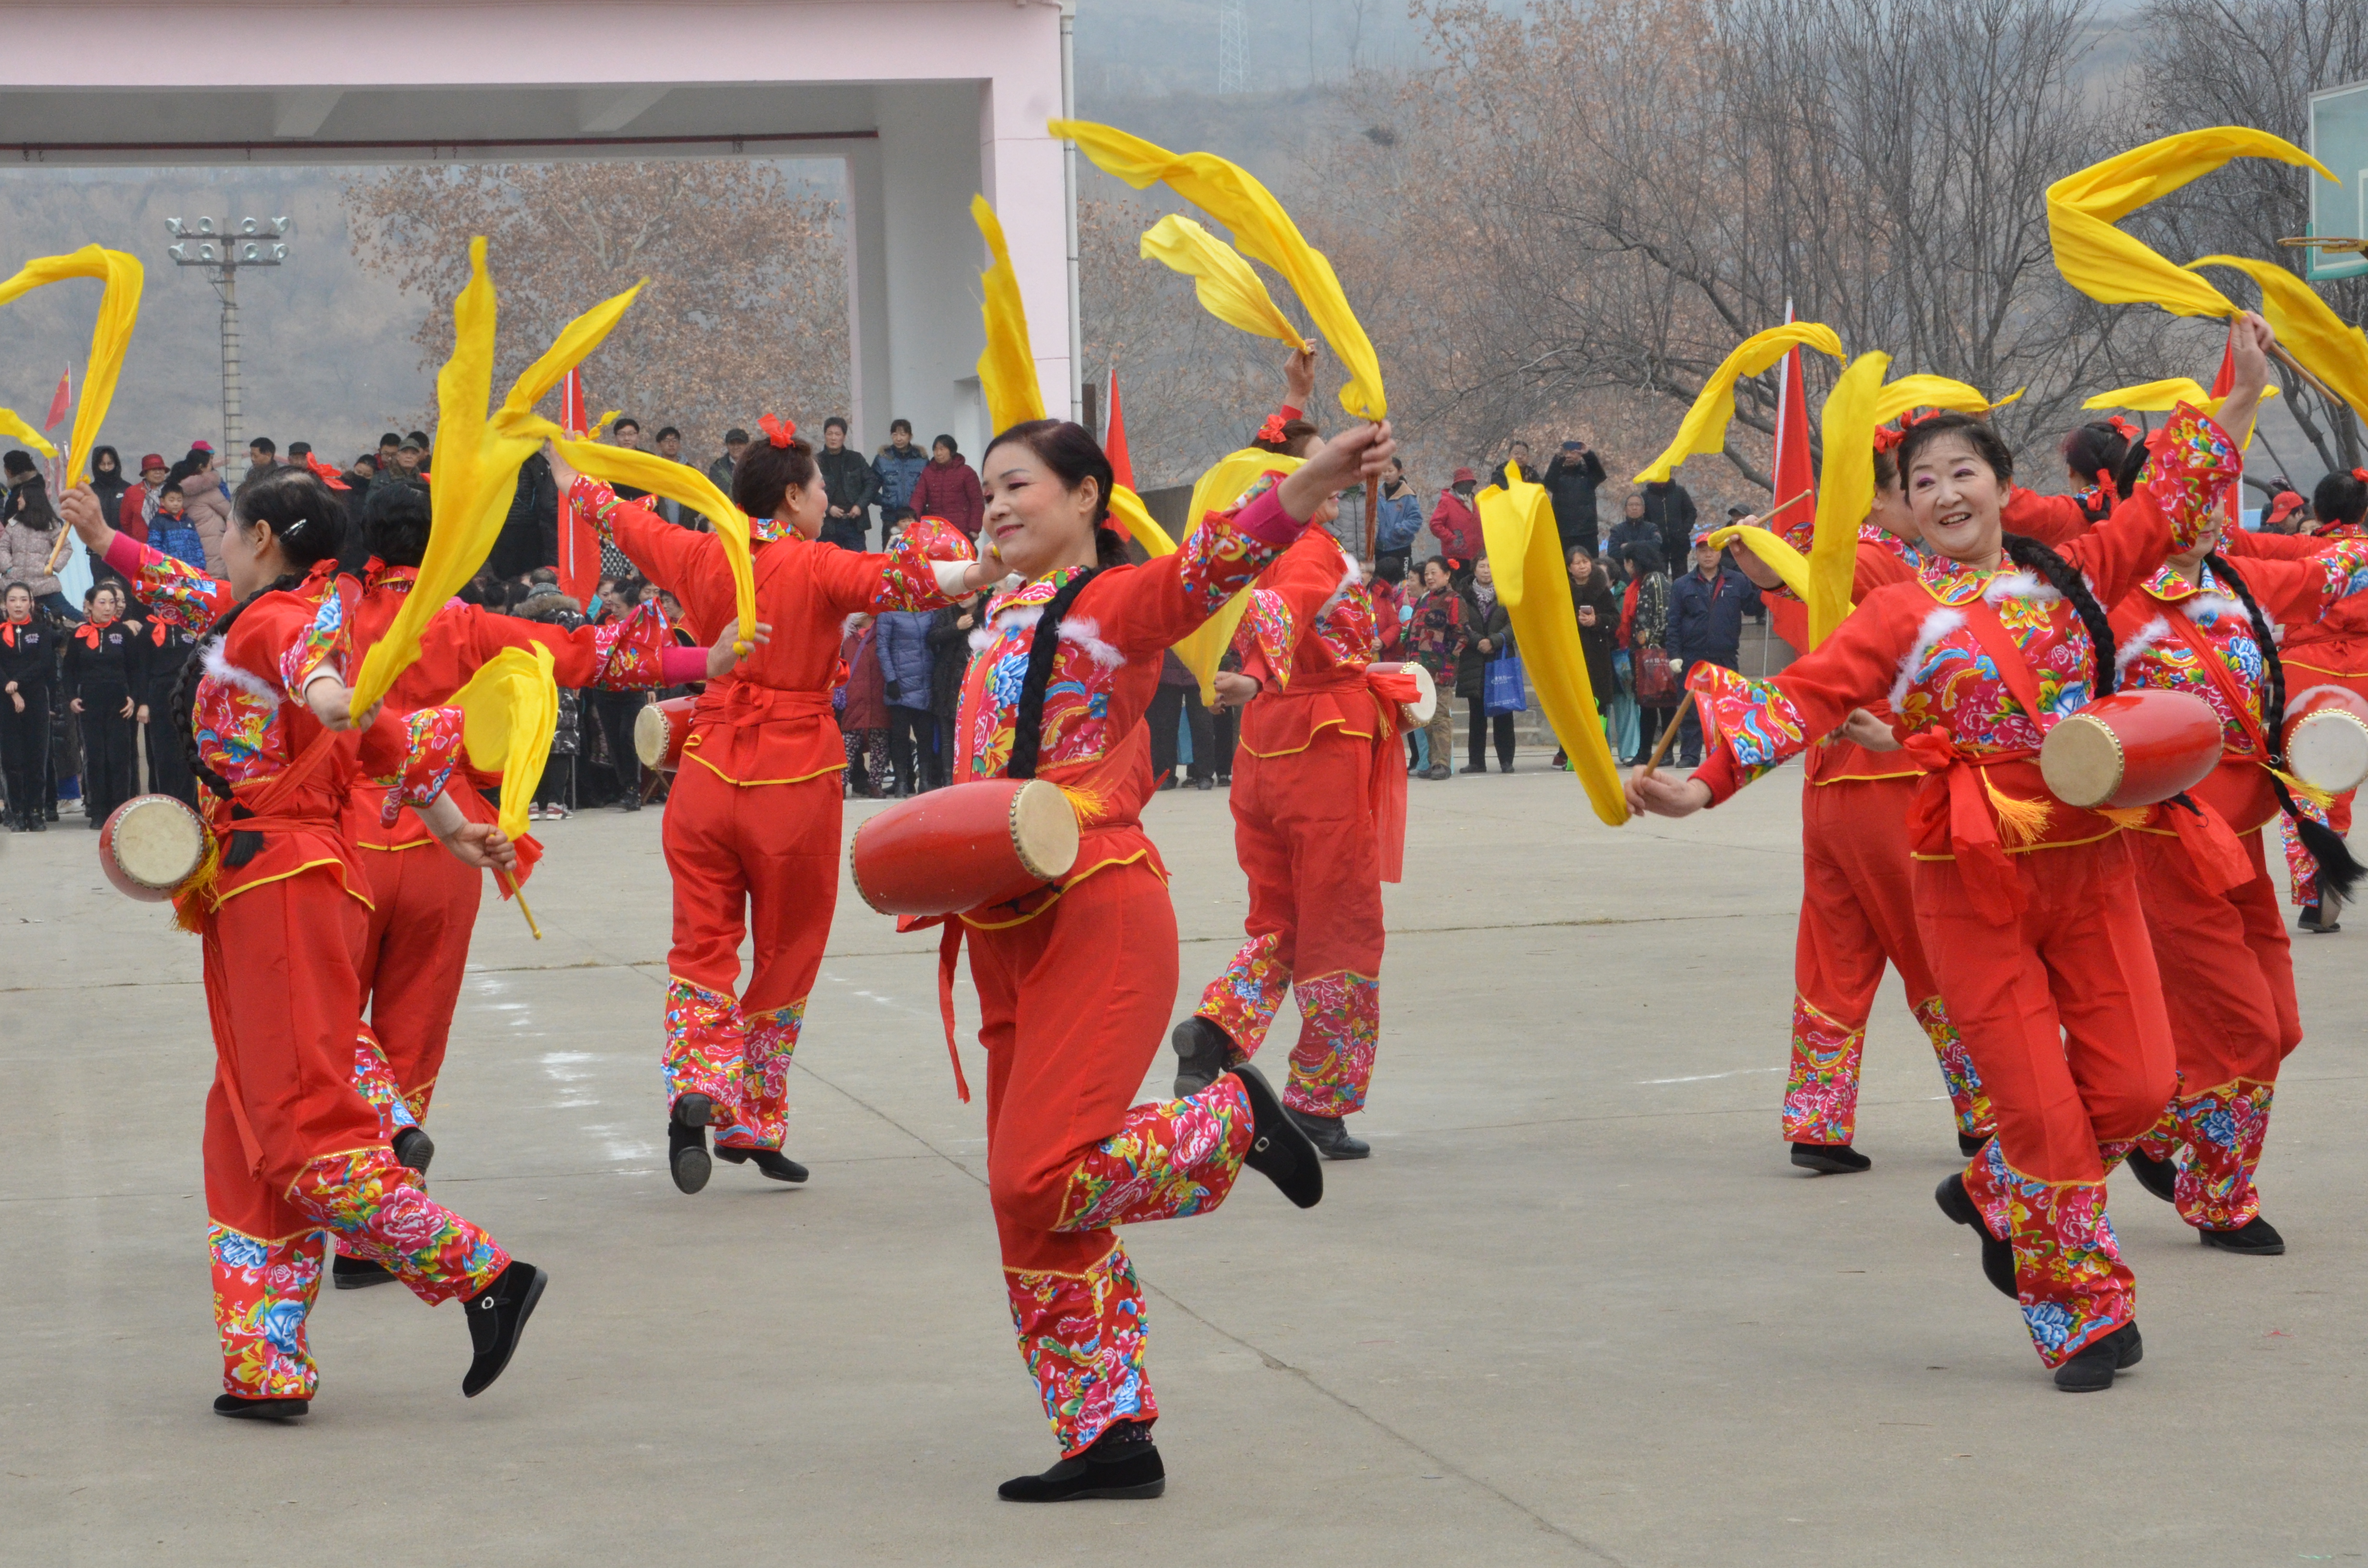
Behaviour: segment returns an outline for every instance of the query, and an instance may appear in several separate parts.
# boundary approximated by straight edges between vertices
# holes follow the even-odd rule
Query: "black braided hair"
[[[1034,631],[1016,717],[1013,750],[1005,772],[1008,778],[1025,779],[1035,778],[1042,741],[1043,707],[1058,647],[1060,624],[1086,585],[1103,569],[1099,566],[1085,569],[1061,587],[1043,610]]]
[[[2109,617],[2093,594],[2084,575],[2051,548],[2031,537],[2007,533],[2000,537],[2005,554],[2017,565],[2042,577],[2071,604],[2092,640],[2094,662],[2090,698],[2109,696],[2115,690],[2117,649]]]
[[[2283,736],[2287,691],[2282,661],[2268,619],[2242,577],[2225,557],[2215,551],[2204,559],[2215,574],[2227,582],[2247,610],[2266,672],[2263,702],[2264,741],[2271,750],[2264,761],[2274,770],[2284,770]],[[2351,855],[2343,837],[2331,827],[2301,812],[2283,778],[2272,770],[2271,780],[2275,795],[2304,846],[2317,865],[2320,881],[2346,901],[2367,870]]]

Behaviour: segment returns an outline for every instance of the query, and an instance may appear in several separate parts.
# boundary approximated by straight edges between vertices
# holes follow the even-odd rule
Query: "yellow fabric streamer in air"
[[[1267,472],[1287,474],[1300,467],[1304,460],[1248,447],[1230,454],[1204,472],[1195,483],[1190,499],[1185,538],[1200,528],[1209,512],[1226,510]],[[1247,606],[1247,588],[1234,596],[1214,616],[1173,646],[1176,654],[1198,678],[1204,704],[1215,702],[1213,677]]]
[[[1498,599],[1505,606],[1528,675],[1548,721],[1601,821],[1615,827],[1628,819],[1621,780],[1596,704],[1578,633],[1569,576],[1548,493],[1543,486],[1523,481],[1517,467],[1508,463],[1498,483],[1479,491],[1476,502]]]
[[[471,279],[453,303],[456,340],[452,354],[438,374],[431,527],[417,580],[382,638],[370,649],[354,683],[351,706],[358,714],[379,701],[419,655],[425,625],[481,568],[501,529],[515,494],[518,470],[553,426],[531,414],[532,403],[599,344],[630,303],[640,284],[577,318],[516,383],[499,413],[488,416],[496,323],[495,293],[485,267],[485,241],[481,236],[470,244]]]
[[[2188,264],[2192,268],[2217,266],[2241,270],[2261,289],[2261,313],[2283,346],[2304,367],[2333,391],[2364,420],[2368,420],[2368,339],[2360,329],[2340,321],[2309,284],[2278,263],[2228,256],[2211,256]]]
[[[528,833],[528,812],[543,772],[555,731],[558,703],[552,653],[539,642],[529,648],[506,648],[485,662],[449,701],[464,711],[463,744],[472,766],[482,771],[498,771],[503,775],[496,824],[504,836],[516,840]]]
[[[1232,231],[1233,244],[1240,253],[1274,269],[1287,280],[1319,333],[1351,376],[1339,392],[1342,408],[1357,418],[1377,422],[1387,416],[1387,402],[1375,351],[1346,298],[1329,260],[1308,244],[1289,213],[1258,180],[1236,165],[1205,151],[1180,155],[1108,126],[1085,121],[1055,119],[1047,123],[1051,136],[1072,141],[1102,170],[1138,189],[1161,182]]]
[[[758,622],[753,577],[753,550],[750,520],[703,472],[655,453],[569,437],[555,425],[538,416],[529,424],[539,439],[548,439],[570,466],[602,482],[641,489],[705,516],[712,525],[734,580],[738,630],[734,646],[744,654],[753,648],[748,632]],[[723,630],[718,626],[692,628],[701,641],[712,642]]]
[[[1707,542],[1721,551],[1731,543],[1741,543],[1775,572],[1790,592],[1805,602],[1810,597],[1808,559],[1791,544],[1766,528],[1753,525],[1734,524],[1719,528],[1708,536]]]
[[[1634,478],[1637,483],[1666,482],[1688,457],[1718,453],[1725,449],[1727,429],[1735,415],[1735,384],[1739,379],[1764,373],[1796,346],[1807,346],[1839,359],[1844,356],[1841,343],[1832,328],[1814,322],[1794,322],[1760,331],[1736,347],[1704,384],[1668,449]]]
[[[52,458],[56,455],[54,447],[11,410],[0,407],[0,435],[5,435],[32,447],[44,456]]]
[[[2225,399],[2212,396],[2201,383],[2190,377],[2173,377],[2107,391],[2086,399],[2080,406],[2092,410],[2125,409],[2136,412],[2168,412],[2185,403],[2208,415],[2215,415]],[[2264,388],[2263,397],[2278,395],[2280,389],[2273,384]]]
[[[2104,303],[2151,303],[2180,315],[2223,317],[2237,314],[2237,307],[2199,275],[2180,267],[2113,225],[2131,212],[2240,157],[2260,157],[2313,169],[2332,180],[2335,176],[2308,153],[2266,131],[2225,125],[2167,136],[2059,179],[2048,187],[2045,203],[2054,257],[2065,278],[2082,292]]]
[[[1047,417],[1020,292],[999,220],[983,196],[974,196],[970,210],[990,252],[990,264],[981,277],[985,346],[976,367],[988,410],[990,437],[1020,423]]]
[[[0,304],[10,302],[34,289],[68,278],[85,278],[102,280],[104,287],[81,393],[71,431],[65,487],[71,489],[90,476],[90,455],[112,399],[136,321],[145,273],[136,257],[92,244],[72,253],[33,260],[0,286]],[[55,449],[18,422],[6,431],[52,457]]]
[[[1230,246],[1186,216],[1169,213],[1142,235],[1139,254],[1195,279],[1198,301],[1212,315],[1248,334],[1272,338],[1305,352],[1311,347],[1275,303],[1264,284],[1245,260]]]

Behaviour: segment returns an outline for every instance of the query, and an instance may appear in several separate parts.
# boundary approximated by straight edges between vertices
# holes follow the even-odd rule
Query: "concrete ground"
[[[1571,778],[1537,771],[1414,786],[1407,882],[1391,889],[1384,1040],[1365,1164],[1329,1166],[1326,1201],[1302,1214],[1252,1174],[1220,1214],[1128,1233],[1147,1292],[1170,1491],[1159,1503],[1031,1509],[997,1503],[994,1484],[1054,1456],[1013,1346],[983,1185],[982,1107],[956,1102],[935,1014],[933,938],[898,936],[846,892],[794,1077],[791,1150],[815,1175],[795,1190],[725,1167],[696,1199],[666,1180],[656,1053],[669,907],[655,812],[555,824],[531,895],[548,939],[488,899],[435,1114],[437,1192],[553,1276],[517,1362],[489,1394],[463,1403],[464,1325],[393,1289],[322,1296],[313,1336],[324,1383],[310,1420],[284,1429],[219,1421],[197,1138],[211,1066],[195,941],[105,887],[78,824],[0,848],[0,1300],[8,1420],[0,1425],[0,1559],[10,1564],[398,1562],[1233,1563],[1938,1564],[2095,1561],[2242,1564],[2354,1559],[2368,1551],[2359,1142],[2364,921],[2296,949],[2309,1040],[2290,1064],[2273,1125],[2265,1186],[2292,1254],[2256,1261],[2209,1252],[2123,1175],[2115,1216],[2141,1285],[2146,1362],[2103,1398],[2058,1395],[1930,1188],[1957,1162],[1932,1059],[1893,988],[1874,1016],[1860,1137],[1872,1174],[1815,1179],[1787,1167],[1777,1125],[1798,888],[1796,775],[1788,769],[1706,817],[1601,828]],[[1172,792],[1148,812],[1176,877],[1186,1006],[1236,944],[1244,899],[1222,793]]]

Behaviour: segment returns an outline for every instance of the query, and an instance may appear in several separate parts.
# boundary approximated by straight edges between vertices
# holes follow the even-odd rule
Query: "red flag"
[[[2224,348],[2224,357],[2217,373],[2209,390],[2213,397],[2225,397],[2232,388],[2234,374],[2233,347],[2234,325],[2232,322],[2228,339]]]
[[[587,425],[579,365],[567,370],[561,385],[561,427],[572,437],[582,437]]]
[[[1794,529],[1805,536],[1813,525],[1816,503],[1815,477],[1800,352],[1797,347],[1783,358],[1775,441],[1773,505],[1763,521],[1769,530],[1805,550],[1806,538],[1791,539]],[[1788,302],[1787,321],[1793,317]]]
[[[2233,346],[2235,324],[2232,321],[2222,361],[2210,390],[2210,395],[2215,398],[2225,398],[2233,387],[2234,374]],[[2235,531],[2242,528],[2243,486],[2241,483],[2230,487],[2224,499],[2224,531]],[[2253,431],[2249,430],[2230,433],[2243,445],[2249,446]]]
[[[1108,415],[1102,446],[1112,469],[1115,483],[1132,490],[1135,485],[1124,431],[1118,383],[1113,367],[1108,378]]]
[[[70,409],[72,401],[70,381],[71,369],[70,364],[62,375],[44,424],[44,430],[53,428],[64,420]]]
[[[590,611],[601,574],[602,556],[598,533],[590,519],[564,495],[559,496],[558,570],[562,590]],[[562,381],[561,427],[572,436],[580,437],[587,426],[580,368],[570,369]]]

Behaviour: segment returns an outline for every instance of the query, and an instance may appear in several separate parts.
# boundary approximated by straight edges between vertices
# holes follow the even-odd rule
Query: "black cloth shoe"
[[[27,823],[28,831],[36,833],[45,832],[49,823],[57,820],[53,812],[41,815],[28,814]]]
[[[2200,1230],[2199,1236],[2203,1244],[2244,1256],[2281,1256],[2287,1250],[2282,1235],[2269,1221],[2258,1215],[2240,1228],[2231,1231]]]
[[[475,1356],[461,1385],[464,1396],[473,1398],[493,1383],[505,1370],[548,1282],[548,1274],[530,1264],[515,1258],[489,1287],[464,1301]]]
[[[1935,1198],[1942,1214],[1953,1221],[1973,1228],[1981,1239],[1981,1266],[1986,1278],[2002,1295],[2020,1301],[2011,1243],[1990,1235],[1980,1211],[1966,1191],[1962,1172],[1945,1178],[1936,1189]]]
[[[2056,1369],[2054,1380],[2058,1390],[2073,1392],[2100,1392],[2112,1388],[2117,1372],[2136,1365],[2143,1358],[2143,1346],[2137,1326],[2133,1321],[2090,1343]]]
[[[2176,1166],[2172,1161],[2157,1158],[2134,1146],[2129,1152],[2124,1162],[2145,1189],[2164,1202],[2175,1202]]]
[[[1040,1474],[1017,1477],[999,1485],[998,1495],[1002,1500],[1027,1503],[1049,1503],[1085,1499],[1151,1499],[1162,1495],[1165,1485],[1165,1469],[1146,1426],[1128,1421],[1107,1429],[1094,1444],[1076,1458],[1064,1459]]]
[[[340,1253],[333,1259],[332,1271],[334,1288],[340,1290],[363,1289],[372,1286],[393,1282],[397,1277],[383,1266],[369,1259],[356,1256],[350,1257]]]
[[[1457,771],[1463,774],[1468,775],[1476,774],[1484,774],[1488,770],[1483,762],[1482,764],[1468,764]]]
[[[427,1174],[436,1151],[433,1142],[423,1128],[413,1126],[400,1130],[392,1140],[392,1149],[398,1162],[423,1176]]]
[[[308,1415],[310,1401],[302,1399],[252,1399],[224,1393],[216,1397],[212,1407],[215,1413],[225,1417],[254,1420],[284,1421]]]
[[[1969,1160],[1981,1153],[1990,1140],[1987,1136],[1967,1134],[1961,1131],[1957,1135],[1957,1142],[1961,1155]]]
[[[1245,1163],[1270,1179],[1292,1203],[1304,1210],[1320,1202],[1324,1191],[1321,1161],[1315,1145],[1281,1102],[1261,1073],[1247,1062],[1230,1070],[1244,1085],[1254,1116],[1253,1142]]]
[[[710,1180],[712,1166],[705,1143],[705,1129],[712,1114],[712,1102],[708,1096],[688,1093],[678,1099],[668,1122],[669,1167],[676,1186],[686,1195],[700,1192]]]
[[[1353,1160],[1370,1157],[1371,1143],[1347,1132],[1344,1118],[1320,1116],[1292,1110],[1288,1113],[1325,1159],[1331,1160]]]
[[[1192,780],[1192,788],[1199,790],[1208,790],[1213,789],[1214,781],[1212,778],[1204,777]]]
[[[771,1179],[787,1183],[803,1183],[808,1179],[809,1172],[803,1165],[773,1150],[740,1148],[719,1144],[712,1151],[713,1157],[735,1165],[753,1163],[761,1173]]]
[[[2298,926],[2301,930],[2313,934],[2335,934],[2340,930],[2340,920],[2323,920],[2321,904],[2313,903],[2300,907]]]
[[[1179,1061],[1173,1086],[1174,1097],[1184,1098],[1208,1088],[1225,1071],[1234,1043],[1217,1025],[1195,1014],[1179,1023],[1171,1033],[1171,1045]]]
[[[1790,1164],[1820,1174],[1853,1174],[1865,1172],[1871,1168],[1871,1160],[1848,1144],[1827,1144],[1795,1142],[1791,1145]]]

